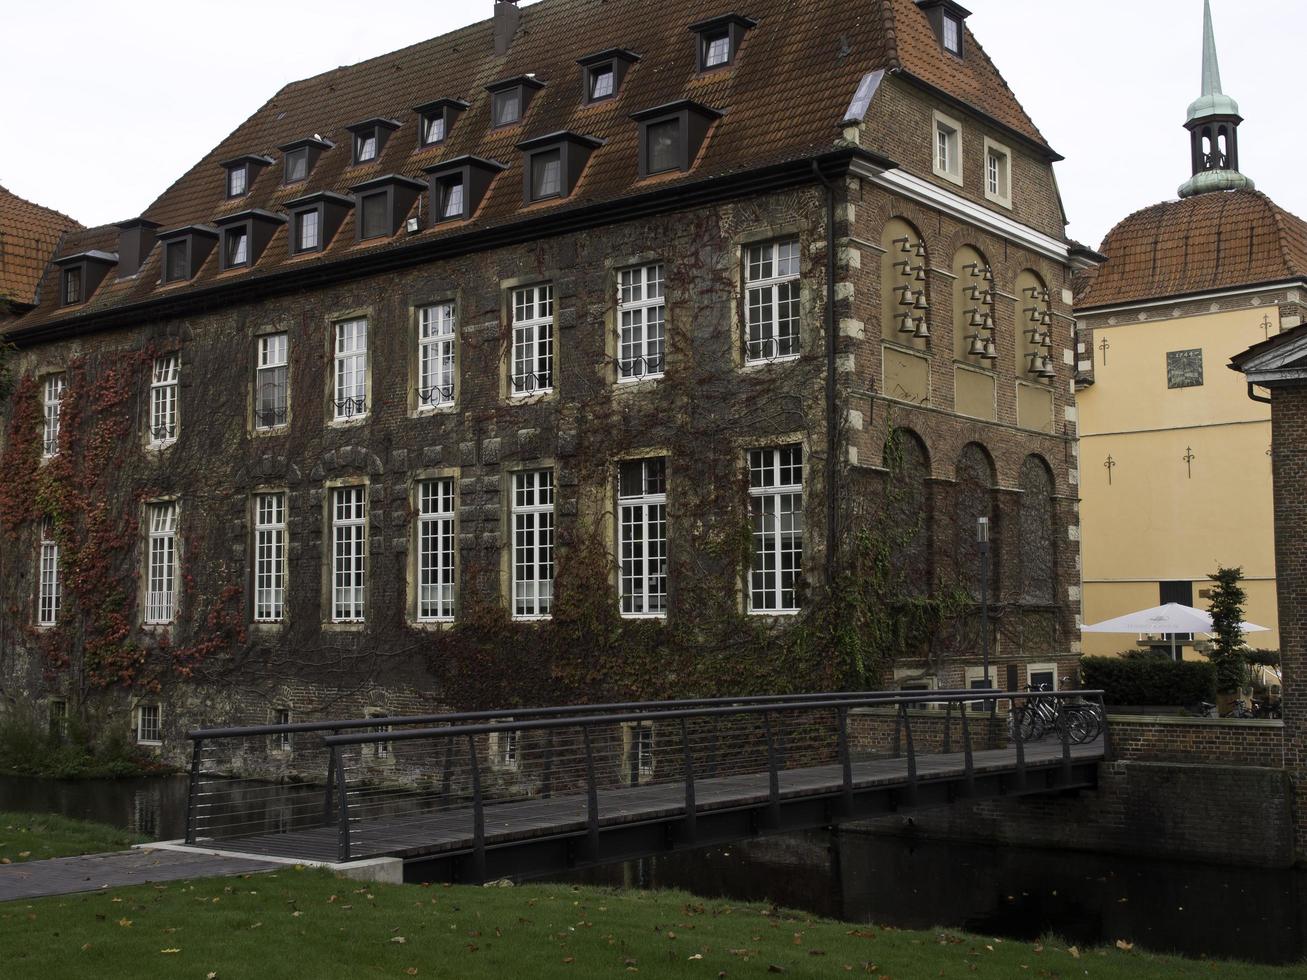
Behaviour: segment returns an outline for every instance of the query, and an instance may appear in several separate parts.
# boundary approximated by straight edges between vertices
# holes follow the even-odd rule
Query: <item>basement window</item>
[[[142,704],[137,707],[136,716],[136,741],[141,744],[161,745],[161,707],[157,704]]]

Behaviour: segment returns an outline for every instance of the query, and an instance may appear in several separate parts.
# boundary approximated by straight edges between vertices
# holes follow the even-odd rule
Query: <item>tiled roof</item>
[[[1108,233],[1100,250],[1108,259],[1077,296],[1076,308],[1087,309],[1307,278],[1307,224],[1255,190],[1210,193],[1154,205],[1125,218]]]
[[[1043,145],[1042,139],[969,32],[963,62],[942,50],[924,13],[910,0],[867,0],[854,4],[817,0],[719,0],[706,8],[701,0],[546,0],[522,9],[520,26],[506,55],[496,57],[490,19],[383,56],[287,85],[161,195],[143,214],[166,229],[212,222],[226,214],[251,208],[281,211],[286,202],[317,191],[342,192],[372,177],[393,174],[424,178],[424,167],[469,154],[507,164],[472,218],[357,244],[352,212],[324,252],[290,257],[286,230],[279,230],[252,270],[219,273],[216,249],[192,282],[160,288],[157,246],[134,278],[107,278],[85,306],[71,312],[47,303],[26,318],[23,326],[145,301],[166,292],[170,297],[235,279],[251,283],[260,277],[548,215],[813,157],[835,147],[846,110],[863,74],[878,69],[906,71],[996,117],[997,121]],[[638,128],[631,113],[687,98],[721,111],[691,172],[638,178]],[[570,198],[523,206],[520,142],[562,130],[602,139]],[[730,68],[699,74],[691,23],[734,10],[755,20]],[[584,106],[579,57],[617,46],[639,54],[613,100]],[[520,125],[491,129],[488,84],[530,72],[543,82]],[[416,108],[441,97],[467,100],[444,145],[418,150]],[[401,122],[376,161],[352,167],[348,126],[373,117],[391,117]],[[282,187],[283,155],[275,148],[316,134],[331,140],[306,182]],[[221,162],[247,154],[267,154],[277,161],[259,173],[245,197],[226,200]],[[90,247],[69,241],[66,249]]]
[[[79,223],[62,213],[40,206],[15,195],[0,185],[0,297],[27,305],[34,302],[43,271],[55,250],[64,231],[81,228]]]

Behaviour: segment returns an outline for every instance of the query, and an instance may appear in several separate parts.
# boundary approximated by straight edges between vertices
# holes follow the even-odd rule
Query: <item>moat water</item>
[[[678,888],[709,898],[768,902],[846,921],[912,928],[950,927],[1003,938],[1031,940],[1050,932],[1079,945],[1111,944],[1121,939],[1147,949],[1196,957],[1233,958],[1270,963],[1294,963],[1307,958],[1307,872],[1151,860],[1117,855],[940,842],[839,831],[782,836],[622,863],[572,874],[561,880],[635,888]],[[184,777],[123,780],[55,781],[0,776],[0,810],[51,812],[108,823],[160,839],[176,839],[184,835],[187,783]],[[289,787],[268,799],[270,821],[298,797],[321,792],[313,787]]]

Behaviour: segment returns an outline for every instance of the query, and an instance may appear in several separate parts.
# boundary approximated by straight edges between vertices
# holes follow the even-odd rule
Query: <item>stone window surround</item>
[[[735,464],[738,484],[745,488],[741,503],[743,515],[748,516],[749,454],[750,449],[775,448],[797,444],[802,448],[803,482],[801,489],[805,517],[803,542],[804,548],[803,579],[812,585],[812,523],[806,519],[811,506],[813,489],[811,483],[813,471],[809,434],[803,430],[739,439],[734,442]],[[764,622],[788,623],[798,611],[785,611],[767,610],[752,612],[749,607],[750,568],[745,568],[736,578],[737,608],[739,612]],[[669,538],[672,529],[670,525],[671,510],[669,505]]]
[[[517,461],[501,466],[499,470],[501,490],[499,506],[503,531],[500,535],[500,592],[508,616],[515,622],[528,624],[552,621],[552,613],[543,617],[518,618],[514,614],[514,548],[513,515],[514,477],[517,472],[549,470],[553,475],[553,515],[555,579],[557,572],[558,546],[562,497],[560,479],[560,466],[554,457],[550,456],[524,461]]]
[[[371,307],[330,313],[326,319],[328,329],[324,331],[326,345],[327,369],[325,373],[324,416],[327,428],[347,428],[365,424],[370,420],[373,406],[373,340],[375,317]],[[338,326],[343,323],[359,319],[366,321],[366,350],[364,374],[364,388],[365,406],[364,411],[350,418],[336,418],[335,392],[336,378],[336,335]]]
[[[139,526],[142,530],[142,553],[139,566],[141,570],[139,586],[138,615],[139,624],[143,630],[154,632],[168,630],[176,623],[182,599],[180,570],[183,562],[183,536],[181,532],[181,494],[156,496],[140,502],[139,509]],[[148,622],[146,616],[148,605],[151,531],[150,514],[152,506],[171,503],[175,506],[174,516],[172,553],[173,598],[171,619],[166,622]]]
[[[287,484],[259,484],[251,488],[248,495],[247,514],[249,533],[249,595],[251,599],[249,617],[249,624],[254,631],[280,633],[286,629],[290,620],[290,599],[292,594],[290,576],[290,546],[292,515],[292,496]],[[257,578],[258,496],[279,493],[283,498],[282,557],[282,582],[283,592],[281,617],[275,620],[255,618],[257,599]]]
[[[408,543],[405,565],[406,585],[405,620],[411,628],[436,631],[450,629],[457,623],[461,609],[462,591],[461,587],[462,557],[459,542],[462,468],[456,467],[431,467],[412,471],[407,476],[406,496],[411,516],[410,526],[406,531]],[[446,479],[453,481],[453,558],[454,608],[452,618],[419,620],[417,613],[419,597],[418,541],[419,525],[419,486],[422,482]]]
[[[666,621],[671,610],[673,593],[673,577],[671,573],[670,550],[673,533],[673,506],[674,466],[673,455],[669,447],[660,445],[651,447],[641,447],[616,453],[611,457],[607,485],[612,507],[605,502],[604,519],[609,526],[603,529],[605,538],[612,546],[610,582],[620,617],[624,619],[649,619]],[[665,547],[668,551],[667,588],[665,611],[658,613],[625,613],[621,611],[621,541],[619,491],[620,467],[622,463],[656,457],[664,458],[664,487],[666,527]]]
[[[1013,208],[1012,181],[1013,155],[1009,147],[984,136],[984,172],[982,182],[985,198],[990,201],[1010,210]],[[999,188],[997,192],[991,192],[989,178],[989,165],[992,153],[1003,157],[1003,163],[999,176]]]
[[[499,284],[501,305],[500,336],[504,338],[500,359],[500,403],[519,405],[551,400],[559,397],[562,341],[560,326],[560,288],[564,280],[555,270],[547,269],[538,274],[502,279]],[[512,389],[513,319],[514,315],[513,295],[516,289],[539,285],[553,285],[553,340],[552,387],[547,390],[524,394],[513,394]]]
[[[407,413],[411,419],[441,414],[456,414],[461,410],[463,394],[461,380],[462,354],[464,326],[462,322],[462,289],[434,292],[429,298],[416,299],[409,304],[407,353],[408,373]],[[436,405],[423,405],[419,394],[421,375],[421,311],[425,308],[438,306],[450,303],[453,307],[453,344],[454,362],[453,367],[454,389],[452,402]]]
[[[367,628],[367,616],[371,609],[370,596],[372,583],[371,510],[370,481],[366,476],[350,475],[324,481],[322,485],[323,494],[322,509],[322,599],[320,628],[324,633],[341,632],[360,632]],[[336,490],[349,487],[362,487],[364,503],[364,550],[363,619],[355,621],[335,621],[334,616],[334,495]]]
[[[777,365],[788,364],[809,354],[820,339],[814,325],[821,326],[819,317],[812,315],[818,301],[824,303],[824,295],[816,296],[812,282],[813,267],[808,254],[808,242],[814,235],[808,222],[788,221],[769,226],[758,226],[732,237],[727,250],[733,257],[731,273],[732,305],[732,319],[730,325],[733,335],[732,349],[736,367],[745,371],[767,370]],[[747,357],[747,285],[744,277],[748,246],[795,237],[799,240],[799,269],[800,296],[799,355],[751,361]]]
[[[938,177],[960,186],[964,185],[963,127],[960,121],[937,110],[932,110],[932,121],[930,147],[932,172]],[[938,140],[939,134],[944,128],[952,133],[950,146],[954,153],[954,158],[947,169],[939,166]]]

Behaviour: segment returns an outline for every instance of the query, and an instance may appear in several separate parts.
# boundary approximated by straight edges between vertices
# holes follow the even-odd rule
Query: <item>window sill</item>
[[[165,621],[146,621],[142,622],[141,627],[146,630],[152,631],[158,631],[165,630],[171,627],[175,621],[175,617]]]
[[[147,451],[156,452],[161,452],[175,445],[177,441],[176,437],[171,439],[162,441],[152,441],[147,443],[146,447]]]
[[[346,418],[332,418],[326,424],[328,428],[336,428],[341,429],[350,428],[364,424],[370,420],[370,413],[364,413],[359,415]]]
[[[941,170],[937,168],[932,168],[933,175],[941,179],[960,187],[964,186],[964,182],[961,175],[955,175],[949,172]]]
[[[56,623],[41,623],[40,622],[33,624],[32,628],[41,632],[49,631],[57,628],[58,624]]]
[[[277,620],[252,620],[250,625],[252,629],[262,632],[281,632],[287,625],[286,620],[284,618]]]
[[[768,358],[750,359],[746,358],[742,367],[745,370],[751,370],[762,369],[772,365],[793,362],[800,359],[801,354],[791,354]]]
[[[364,630],[366,626],[366,620],[356,620],[354,621],[330,621],[322,623],[322,630],[332,632],[355,632]]]
[[[787,619],[791,617],[799,615],[802,611],[800,608],[785,610],[748,610],[747,615],[755,617],[777,619]]]
[[[456,414],[458,411],[458,404],[456,400],[451,402],[432,406],[423,406],[415,409],[410,413],[410,417],[417,418],[439,415],[445,415]]]
[[[437,632],[450,629],[456,625],[456,620],[452,617],[444,619],[410,619],[407,624],[412,628],[418,630]]]
[[[667,617],[667,613],[619,613],[620,618],[626,620],[666,621]]]
[[[507,395],[509,403],[522,404],[529,404],[547,400],[553,398],[556,393],[553,387],[546,389],[541,389],[527,393],[517,393],[511,392]]]
[[[1004,197],[992,195],[987,191],[985,194],[985,199],[990,202],[998,205],[1008,210],[1013,210],[1013,205],[1012,200],[1010,196]]]
[[[618,378],[614,383],[614,388],[619,391],[646,391],[656,389],[664,378],[664,374],[660,373],[628,378]]]
[[[510,618],[513,622],[530,623],[540,623],[552,621],[552,614],[541,614],[539,615],[514,615]]]
[[[270,437],[284,435],[288,433],[290,427],[288,423],[276,425],[277,426],[253,427],[252,432],[255,437]]]
[[[162,748],[162,740],[149,740],[138,738],[134,741],[136,745],[152,748]]]

